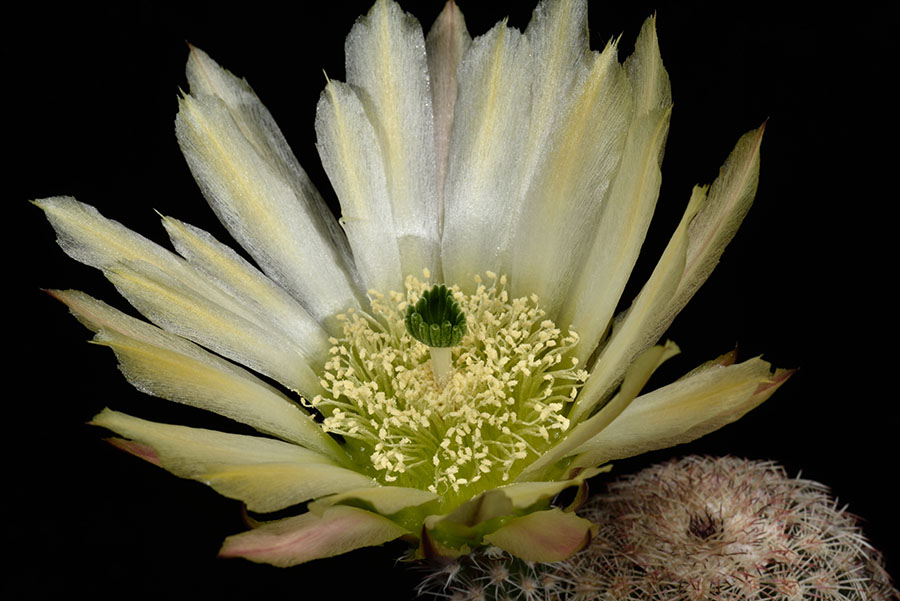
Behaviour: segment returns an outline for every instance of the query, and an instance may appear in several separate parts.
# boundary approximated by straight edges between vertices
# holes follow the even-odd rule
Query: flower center
[[[337,316],[344,326],[342,338],[332,338],[331,356],[321,370],[321,384],[328,394],[316,396],[310,404],[324,414],[324,430],[343,436],[357,463],[371,466],[368,472],[385,483],[426,489],[441,494],[469,496],[509,480],[544,451],[569,427],[568,405],[588,376],[570,353],[579,340],[575,331],[561,332],[539,306],[537,296],[509,299],[506,277],[487,272],[487,282],[477,276],[475,293],[466,296],[456,285],[447,289],[467,319],[463,337],[450,351],[451,372],[444,382],[435,382],[428,346],[409,335],[406,324],[407,310],[431,290],[431,285],[410,276],[405,280],[406,293],[370,291],[371,314],[352,311]]]

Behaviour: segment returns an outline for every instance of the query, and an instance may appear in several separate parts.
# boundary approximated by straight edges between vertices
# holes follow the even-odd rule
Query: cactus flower
[[[67,255],[100,269],[149,324],[76,290],[52,292],[116,355],[126,379],[146,393],[211,411],[258,430],[251,436],[152,422],[105,408],[91,423],[117,433],[114,444],[183,478],[198,480],[260,515],[294,509],[295,517],[255,522],[253,529],[227,538],[220,554],[286,566],[404,538],[419,556],[455,556],[488,544],[530,561],[559,561],[587,545],[594,526],[573,512],[589,478],[605,469],[609,461],[695,439],[738,418],[770,396],[789,374],[757,358],[739,363],[728,353],[651,392],[640,394],[653,370],[678,351],[674,343],[655,343],[712,270],[748,210],[756,191],[763,126],[742,136],[711,186],[697,186],[655,269],[627,310],[614,315],[654,212],[672,102],[651,17],[640,32],[633,55],[620,64],[615,40],[599,52],[588,49],[586,0],[543,0],[524,34],[501,23],[480,37],[470,38],[460,8],[449,2],[427,35],[393,0],[381,0],[353,26],[346,42],[346,83],[328,80],[316,111],[318,154],[340,202],[341,220],[334,218],[251,87],[193,47],[186,66],[190,91],[181,97],[175,132],[189,167],[213,210],[255,265],[203,230],[166,215],[162,219],[176,252],[168,251],[68,196],[38,200]],[[575,489],[573,506],[554,505],[559,492]]]

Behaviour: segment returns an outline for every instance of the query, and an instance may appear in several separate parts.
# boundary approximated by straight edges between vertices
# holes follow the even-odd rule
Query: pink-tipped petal
[[[339,555],[361,547],[379,545],[410,533],[402,527],[382,516],[350,506],[336,506],[329,509],[321,516],[310,513],[265,524],[257,529],[229,537],[224,542],[220,553],[221,557],[241,557],[259,563],[268,563],[281,567],[293,566],[315,559]]]
[[[111,437],[106,439],[108,443],[135,456],[145,460],[157,466],[161,466],[160,460],[153,448],[147,445],[120,438]]]
[[[588,545],[592,536],[592,523],[574,514],[555,509],[546,511],[536,512],[514,519],[494,532],[484,537],[486,541],[526,561],[543,562],[562,561]]]

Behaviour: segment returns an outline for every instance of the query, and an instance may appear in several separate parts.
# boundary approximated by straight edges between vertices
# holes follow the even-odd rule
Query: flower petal
[[[228,247],[203,230],[169,217],[163,217],[163,223],[176,250],[196,268],[211,278],[255,316],[257,322],[270,322],[274,330],[287,334],[290,339],[299,343],[302,352],[307,359],[318,360],[326,356],[329,345],[327,333],[300,304],[283,289]]]
[[[711,365],[673,383],[637,398],[608,426],[591,439],[573,450],[572,454],[579,453],[572,467],[589,466],[691,441],[736,420],[768,398],[793,373],[779,370],[772,374],[769,363],[756,358],[742,363],[727,366]]]
[[[186,70],[192,94],[181,99],[176,124],[176,133],[189,167],[212,208],[229,231],[270,277],[291,293],[320,322],[327,323],[330,317],[358,303],[353,265],[346,243],[329,210],[290,150],[274,120],[247,83],[223,69],[201,50],[192,47]]]
[[[388,187],[384,167],[385,163],[375,130],[358,95],[347,83],[329,81],[317,105],[316,122],[317,145],[323,165],[341,204],[342,216],[340,222],[346,233],[362,280],[367,288],[382,292],[402,290],[401,258],[396,236]]]
[[[376,482],[356,472],[336,466],[327,456],[288,443],[257,437],[231,434],[202,429],[151,422],[104,408],[90,423],[114,431],[140,444],[152,447],[162,467],[180,477],[193,479],[209,485],[222,495],[243,501],[251,511],[268,512],[279,510],[316,497],[369,486],[377,486]]]
[[[708,195],[705,188],[695,188],[684,216],[653,273],[635,301],[624,316],[617,318],[610,341],[598,356],[596,366],[577,401],[573,413],[577,418],[607,396],[632,358],[643,349],[658,340],[690,298],[709,275],[752,204],[758,180],[759,151],[765,125],[742,136],[723,166]]]
[[[244,317],[196,293],[190,286],[149,264],[142,262],[130,262],[108,268],[104,273],[121,294],[146,317],[164,329],[194,341],[216,352],[239,362],[262,374],[272,377],[291,389],[310,396],[319,390],[319,380],[302,353],[292,341],[279,332],[261,327]]]
[[[424,268],[439,274],[438,264],[440,240],[439,213],[435,176],[435,151],[434,124],[424,39],[419,21],[407,14],[393,0],[379,0],[365,17],[358,19],[345,42],[347,83],[357,90],[380,146],[391,213],[400,254],[402,275],[421,273]]]
[[[268,523],[254,530],[227,537],[219,554],[224,557],[242,557],[255,562],[268,563],[281,567],[293,566],[315,559],[334,556],[362,547],[379,545],[409,533],[406,529],[379,515],[353,507],[341,505],[329,508],[321,517],[310,512],[295,517]]]
[[[512,230],[522,208],[522,197],[516,185],[521,167],[521,156],[529,126],[533,69],[529,41],[519,32],[500,23],[489,32],[473,41],[459,67],[459,95],[456,103],[450,147],[450,164],[444,192],[444,228],[442,242],[442,260],[445,282],[457,284],[465,291],[474,291],[473,276],[488,270],[502,272]]]
[[[129,382],[144,392],[220,414],[253,427],[260,431],[291,441],[343,461],[345,456],[334,441],[295,403],[245,370],[208,352],[188,341],[125,314],[83,293],[76,291],[49,291],[53,296],[67,305],[75,316],[87,327],[99,335],[94,339],[112,348],[120,361],[120,368]]]
[[[431,85],[435,140],[436,186],[440,212],[438,218],[442,230],[444,185],[449,165],[449,152],[451,132],[453,127],[455,105],[458,94],[458,67],[471,42],[462,13],[454,2],[447,2],[444,8],[433,25],[426,38],[426,51]]]
[[[574,514],[555,509],[532,513],[513,519],[495,531],[485,536],[484,540],[526,561],[543,562],[551,562],[562,561],[588,545],[592,537],[593,523]]]
[[[663,313],[676,291],[683,272],[689,240],[688,226],[706,200],[706,188],[695,187],[687,208],[683,217],[652,274],[629,309],[615,321],[610,339],[599,355],[588,379],[575,402],[569,418],[576,421],[589,414],[595,407],[609,396],[635,358],[657,339],[660,334],[657,327],[660,322],[670,323],[671,319]]]
[[[512,502],[514,507],[522,509],[529,507],[540,501],[550,499],[564,490],[572,486],[580,486],[588,479],[600,473],[609,471],[612,466],[606,466],[602,468],[598,468],[591,465],[590,469],[582,470],[573,478],[566,480],[546,482],[518,482],[499,488]]]
[[[677,314],[687,303],[713,270],[727,245],[734,236],[752,204],[758,186],[760,159],[760,149],[765,128],[764,123],[760,128],[748,132],[742,136],[720,170],[719,175],[710,187],[708,200],[689,227],[690,242],[683,275],[676,294],[667,310],[667,314]]]
[[[651,17],[645,23],[637,40],[634,53],[624,62],[632,90],[633,116],[622,153],[621,162],[603,206],[591,249],[583,260],[585,267],[573,283],[565,300],[557,324],[563,327],[573,325],[583,341],[577,348],[578,357],[583,363],[590,356],[609,324],[639,253],[655,208],[661,180],[660,168],[672,104],[669,81],[660,56],[655,27],[655,18]]]
[[[596,232],[599,217],[619,165],[631,115],[631,94],[624,70],[617,61],[615,45],[611,44],[601,53],[592,53],[589,63],[577,71],[572,64],[569,71],[580,75],[578,83],[564,97],[554,98],[553,108],[558,116],[553,120],[547,115],[533,114],[534,120],[554,121],[553,129],[542,142],[535,173],[525,194],[525,203],[511,248],[509,273],[514,298],[536,293],[549,318],[554,319],[563,300],[569,294],[570,282],[581,271],[585,255]]]
[[[180,257],[112,220],[104,218],[95,208],[68,197],[54,197],[34,201],[44,211],[56,231],[60,245],[69,256],[86,264],[103,269],[105,273],[136,308],[163,327],[193,340],[276,379],[294,389],[309,393],[318,390],[318,381],[305,360],[321,342],[289,339],[267,319],[263,318]],[[310,347],[301,346],[305,341]]]

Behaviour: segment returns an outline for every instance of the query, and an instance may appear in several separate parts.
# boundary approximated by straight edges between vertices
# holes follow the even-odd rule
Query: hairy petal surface
[[[393,0],[379,0],[366,17],[357,20],[345,42],[347,81],[358,93],[376,135],[380,148],[395,234],[400,254],[402,274],[419,273],[425,268],[438,274],[440,236],[438,216],[439,210],[435,177],[435,141],[430,89],[424,37],[418,20],[407,14]]]
[[[254,530],[231,536],[226,539],[220,552],[222,557],[241,557],[255,562],[268,563],[281,567],[288,567],[316,559],[338,555],[363,547],[379,545],[409,533],[406,529],[384,517],[355,507],[339,505],[327,509],[321,516],[313,513],[307,513],[294,517],[265,524]]]
[[[277,511],[316,497],[369,486],[377,486],[376,482],[356,472],[337,466],[327,457],[316,452],[276,440],[152,422],[106,409],[92,419],[91,424],[109,429],[135,442],[152,448],[161,466],[178,476],[203,482],[225,496],[243,501],[251,511],[264,512]]]
[[[299,343],[299,349],[305,358],[311,361],[320,361],[327,353],[329,346],[327,333],[311,315],[289,294],[232,250],[205,231],[170,217],[163,217],[163,223],[176,250],[194,267],[208,276],[223,290],[229,293],[261,323],[268,322],[274,331],[286,334],[289,339]]]
[[[347,245],[327,207],[294,156],[270,114],[247,83],[223,69],[199,49],[193,48],[186,68],[192,94],[181,98],[175,132],[191,171],[212,208],[229,231],[270,277],[291,293],[319,322],[326,322],[335,314],[357,304],[357,291]]]
[[[571,281],[583,268],[583,259],[595,232],[600,212],[619,164],[631,113],[631,94],[624,70],[618,62],[615,45],[608,45],[603,53],[592,53],[584,65],[578,63],[571,70],[580,76],[567,96],[554,99],[554,107],[558,114],[554,128],[542,143],[542,150],[533,180],[525,194],[525,207],[520,217],[510,255],[512,295],[520,296],[536,293],[549,317],[555,319],[560,305],[568,294]]]
[[[384,168],[385,160],[374,128],[359,97],[350,85],[330,80],[317,105],[316,122],[317,146],[324,167],[339,199],[342,212],[341,223],[347,235],[361,278],[367,289],[386,291],[402,289],[401,259],[395,229],[389,190]]]
[[[445,281],[459,284],[465,292],[474,290],[472,276],[488,270],[502,272],[510,241],[512,227],[522,209],[522,197],[518,188],[521,156],[531,119],[530,107],[532,91],[533,59],[527,37],[501,22],[488,33],[473,40],[459,67],[459,95],[456,102],[450,146],[450,163],[445,189],[445,214],[442,244],[442,261]]]

